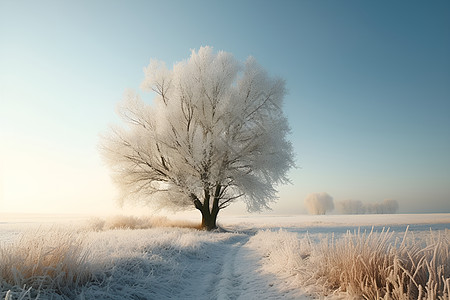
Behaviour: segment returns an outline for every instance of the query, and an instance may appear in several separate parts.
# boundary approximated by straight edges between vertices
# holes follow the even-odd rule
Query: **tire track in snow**
[[[250,248],[247,244],[250,238],[255,233],[246,233],[232,238],[220,245],[222,254],[217,262],[219,268],[210,282],[209,287],[206,291],[207,295],[203,299],[216,299],[220,300],[237,299],[256,299],[260,300],[265,299],[311,299],[301,294],[300,290],[284,287],[281,279],[272,274],[265,274],[260,270],[261,264],[261,258],[258,252]]]
[[[214,288],[215,289],[216,299],[220,300],[233,299],[237,299],[240,294],[241,277],[240,274],[236,274],[236,260],[238,253],[242,246],[244,244],[248,241],[249,237],[245,236],[242,240],[228,246],[228,250],[226,254],[223,258],[222,266],[221,271],[219,274],[219,279]]]

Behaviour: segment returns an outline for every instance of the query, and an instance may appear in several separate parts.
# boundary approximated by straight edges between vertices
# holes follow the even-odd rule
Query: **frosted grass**
[[[200,229],[201,227],[200,223],[193,222],[181,220],[171,220],[165,217],[160,216],[144,217],[127,216],[123,215],[116,215],[118,216],[109,217],[104,219],[100,218],[92,218],[88,220],[87,230],[99,231],[119,229],[144,229],[164,227],[172,227],[185,228]]]
[[[82,236],[73,232],[58,230],[48,231],[37,230],[26,232],[12,241],[2,242],[0,249],[0,284],[2,295],[7,299],[14,299],[14,295],[21,299],[39,296],[39,290],[44,290],[48,293],[59,295],[74,296],[73,292],[78,287],[88,283],[91,278],[91,271],[88,262],[90,253]]]
[[[261,231],[251,238],[248,244],[260,253],[263,258],[263,271],[285,278],[289,285],[293,285],[303,289],[316,297],[367,299],[449,299],[450,295],[450,231],[446,230],[438,233],[431,232],[426,235],[417,236],[413,233],[405,232],[402,238],[387,230],[379,233],[373,232],[349,232],[340,238],[336,238],[332,235],[321,239],[317,242],[313,242],[307,235],[300,239],[298,234],[281,230],[277,232],[269,231]]]
[[[0,281],[1,299],[142,299],[179,298],[194,299],[199,292],[206,293],[214,284],[206,279],[216,271],[221,259],[221,252],[231,240],[244,238],[243,234],[227,233],[214,233],[184,228],[152,228],[135,230],[123,229],[87,232],[83,231],[46,230],[32,234],[29,232],[23,233],[14,241],[3,242],[1,246]],[[196,284],[186,279],[195,274]],[[199,278],[205,278],[204,282],[198,282]]]
[[[378,231],[354,231],[342,233],[342,227],[311,228],[314,233],[295,232],[301,225],[277,231],[264,229],[246,230],[240,225],[228,226],[234,232],[206,232],[190,228],[192,223],[173,221],[162,218],[140,218],[119,216],[105,219],[92,219],[87,223],[71,224],[62,226],[48,225],[32,230],[31,224],[3,224],[0,229],[0,299],[229,299],[324,299],[449,299],[449,250],[450,230],[423,231],[429,226],[418,227],[419,231],[406,232]],[[184,224],[187,228],[169,227]]]

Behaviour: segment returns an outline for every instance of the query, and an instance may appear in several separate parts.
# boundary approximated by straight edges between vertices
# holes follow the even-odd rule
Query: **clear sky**
[[[328,192],[336,201],[350,199],[372,202],[394,199],[400,203],[400,212],[450,212],[450,1],[131,1],[38,1],[0,0],[0,212],[79,213],[114,211],[115,190],[97,151],[99,133],[116,121],[115,107],[127,88],[138,89],[143,77],[143,69],[152,57],[164,61],[169,65],[189,57],[191,50],[207,45],[233,53],[241,61],[252,55],[271,74],[285,78],[289,92],[285,100],[285,107],[292,129],[291,137],[297,156],[298,169],[291,171],[292,185],[280,187],[280,200],[273,207],[275,213],[300,213],[304,211],[303,200],[310,192]],[[244,207],[237,205],[228,209],[233,212],[244,212]]]

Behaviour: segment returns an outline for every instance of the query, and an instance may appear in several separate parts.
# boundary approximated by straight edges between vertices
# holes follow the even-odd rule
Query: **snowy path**
[[[272,275],[265,274],[260,271],[260,259],[259,254],[253,249],[246,244],[252,235],[243,233],[234,235],[221,243],[210,243],[205,250],[208,254],[206,258],[196,263],[191,261],[185,271],[183,278],[189,281],[189,285],[185,284],[180,285],[192,287],[178,291],[181,293],[172,295],[174,299],[219,299],[223,300],[230,299],[310,299],[303,295],[297,289],[290,289],[284,286],[280,279]]]

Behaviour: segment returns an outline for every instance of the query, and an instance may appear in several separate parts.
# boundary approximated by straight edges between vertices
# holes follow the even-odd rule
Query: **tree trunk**
[[[215,205],[216,200],[215,202],[214,200],[213,206],[211,210],[210,209],[208,201],[204,201],[206,202],[202,206],[201,204],[201,209],[199,209],[202,215],[202,221],[201,228],[205,230],[210,231],[216,229],[217,229],[216,221],[219,210],[217,205]]]
[[[206,213],[206,214],[202,212],[202,221],[201,228],[205,230],[210,231],[216,229],[217,229],[216,221],[217,217],[217,214]]]
[[[195,195],[191,194],[191,198],[194,199],[194,204],[196,208],[200,211],[202,215],[202,219],[201,228],[204,230],[210,231],[216,229],[217,229],[216,221],[219,210],[218,203],[218,198],[214,198],[212,207],[210,210],[209,196],[205,197],[204,203],[201,203],[201,202]]]

